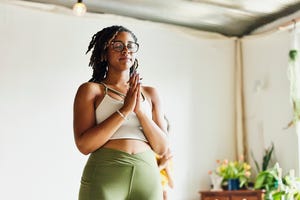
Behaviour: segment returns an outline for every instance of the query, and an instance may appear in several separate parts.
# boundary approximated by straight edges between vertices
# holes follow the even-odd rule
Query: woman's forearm
[[[139,120],[143,129],[144,134],[153,150],[153,151],[159,155],[162,155],[167,151],[168,145],[166,134],[164,132],[155,122],[142,112],[137,114]]]
[[[118,113],[116,112],[108,118],[99,124],[85,131],[76,138],[76,144],[80,152],[86,155],[96,150],[105,144],[110,138],[117,130],[122,124],[125,119]]]

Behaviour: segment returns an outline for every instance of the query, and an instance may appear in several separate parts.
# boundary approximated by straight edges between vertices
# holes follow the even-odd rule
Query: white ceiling
[[[299,10],[300,10],[300,0],[82,0],[87,6],[89,12],[117,14],[146,20],[174,24],[206,31],[220,33],[229,36],[240,36],[248,34],[255,29],[271,22],[277,19],[291,14]],[[77,0],[30,0],[34,2],[46,3],[64,6],[71,8],[76,1]]]

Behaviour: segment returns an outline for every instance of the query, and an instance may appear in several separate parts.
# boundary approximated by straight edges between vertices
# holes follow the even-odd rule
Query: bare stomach
[[[148,143],[139,140],[127,139],[117,139],[113,140],[110,140],[105,144],[101,147],[114,149],[118,150],[123,151],[130,154],[135,154],[143,152],[147,150],[151,149],[151,148]]]

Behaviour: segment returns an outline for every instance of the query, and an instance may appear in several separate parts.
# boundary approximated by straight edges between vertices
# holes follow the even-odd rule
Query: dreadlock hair
[[[131,34],[135,42],[137,42],[137,37],[128,29],[122,26],[118,26],[114,25],[114,26],[107,27],[105,28],[93,35],[92,39],[89,44],[88,49],[86,52],[86,54],[91,50],[92,50],[92,54],[90,58],[89,66],[91,66],[93,70],[92,78],[88,81],[91,82],[100,82],[106,77],[108,64],[106,58],[107,48],[111,42],[116,36],[119,32],[127,32]],[[137,69],[138,65],[138,61],[139,60],[135,59],[133,66],[130,67],[130,75]]]

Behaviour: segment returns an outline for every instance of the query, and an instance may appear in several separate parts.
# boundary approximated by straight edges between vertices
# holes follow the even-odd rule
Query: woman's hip
[[[155,158],[154,153],[150,150],[133,155],[117,150],[105,148],[102,148],[92,153],[86,165],[82,176],[80,192],[80,200],[84,200],[89,199],[89,200],[100,199],[108,200],[113,199],[145,199],[158,200],[162,195],[162,190],[160,182],[159,172]]]

